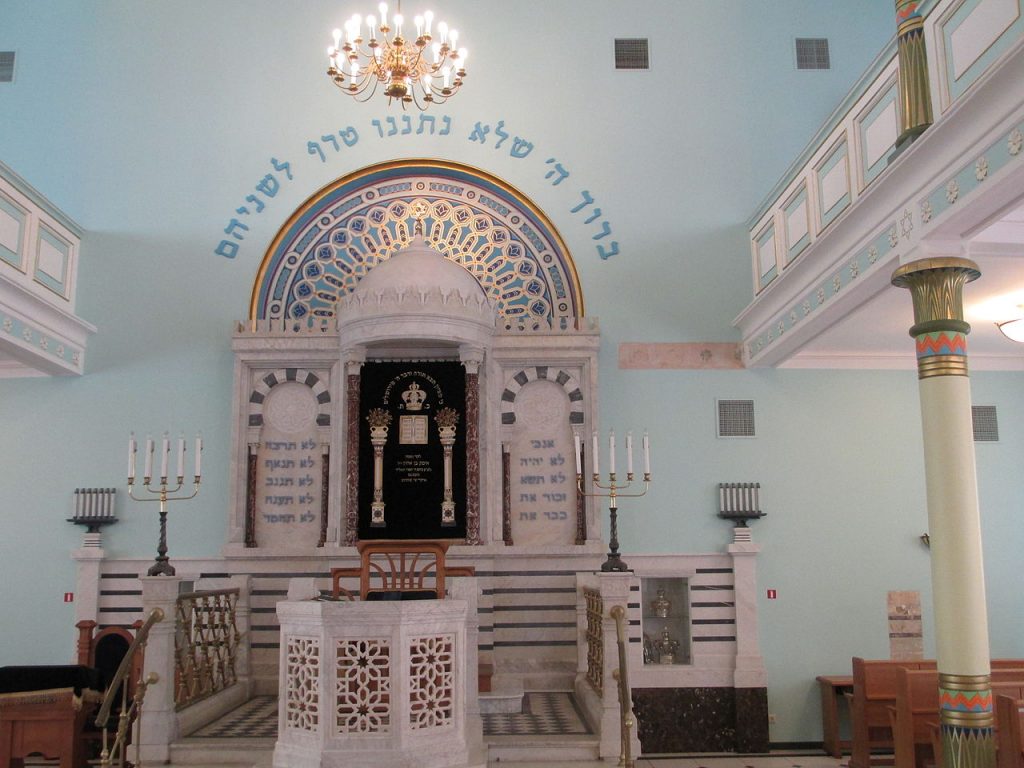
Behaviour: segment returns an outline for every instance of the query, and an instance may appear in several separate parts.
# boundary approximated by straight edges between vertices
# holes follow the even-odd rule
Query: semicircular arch
[[[440,160],[410,159],[375,164],[346,175],[326,185],[303,202],[280,229],[266,252],[253,284],[249,318],[321,323],[334,317],[337,300],[352,291],[369,271],[409,243],[414,231],[413,204],[421,200],[429,206],[423,232],[429,243],[447,258],[461,265],[477,280],[506,323],[548,321],[583,316],[583,297],[572,256],[553,223],[531,200],[507,182],[471,166]]]

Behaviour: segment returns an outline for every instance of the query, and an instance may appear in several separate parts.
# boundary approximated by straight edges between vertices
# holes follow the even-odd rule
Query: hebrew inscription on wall
[[[259,546],[317,546],[320,532],[321,454],[316,428],[317,400],[311,389],[299,382],[286,382],[274,387],[268,396],[264,410],[264,420],[258,452],[255,527],[256,541]]]
[[[538,380],[525,384],[516,397],[516,428],[511,444],[511,522],[513,539],[516,545],[573,544],[575,540],[576,520],[576,497],[573,441],[568,419],[569,402],[564,389],[554,381]]]

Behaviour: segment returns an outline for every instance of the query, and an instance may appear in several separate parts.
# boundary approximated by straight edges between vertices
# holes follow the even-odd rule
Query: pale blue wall
[[[623,341],[732,341],[731,320],[750,299],[750,270],[744,221],[893,32],[891,0],[700,2],[507,2],[448,1],[438,12],[460,27],[473,56],[465,91],[435,115],[453,118],[451,135],[379,138],[370,121],[394,114],[377,105],[356,105],[334,91],[322,73],[330,29],[357,7],[341,2],[101,2],[0,0],[0,49],[18,51],[17,83],[0,87],[0,157],[84,226],[78,312],[100,329],[89,345],[85,378],[0,382],[0,610],[6,618],[0,664],[64,661],[71,654],[71,609],[59,600],[74,584],[68,552],[80,542],[80,530],[64,522],[75,486],[122,486],[127,431],[203,430],[207,479],[198,500],[172,510],[170,554],[216,555],[224,541],[232,365],[230,323],[245,316],[256,267],[276,230],[306,196],[333,179],[373,162],[406,156],[441,157],[474,165],[514,183],[552,218],[576,258],[588,309],[602,324],[601,402],[604,425],[651,427],[657,480],[648,499],[622,508],[624,552],[705,551],[720,549],[730,532],[713,514],[716,482],[759,480],[769,517],[755,524],[761,585],[779,589],[779,600],[759,606],[776,742],[820,739],[813,675],[845,670],[852,654],[886,655],[885,592],[928,588],[928,556],[916,539],[925,525],[917,384],[913,373],[618,371],[616,346]],[[1022,656],[1021,598],[1015,586],[1022,535],[1013,520],[1021,505],[1022,375],[975,375],[975,402],[998,405],[1003,440],[978,449],[994,653]],[[224,226],[269,167],[271,156],[291,161],[294,176],[257,216],[235,261],[213,255]],[[156,530],[153,506],[121,505],[122,519],[104,539],[112,556],[152,554]],[[713,418],[714,397],[755,399],[759,438],[717,441]],[[597,199],[623,252],[605,262],[596,257],[595,229],[570,212],[585,188]],[[524,161],[467,140],[476,120],[493,126],[503,118],[506,130],[535,143]],[[653,71],[614,73],[610,63],[611,38],[650,36]],[[824,74],[793,71],[792,37],[829,36],[834,69]],[[306,153],[306,141],[353,125],[361,140],[322,162]],[[543,178],[552,156],[573,174],[556,188]],[[531,35],[532,60],[517,60],[515,43]]]

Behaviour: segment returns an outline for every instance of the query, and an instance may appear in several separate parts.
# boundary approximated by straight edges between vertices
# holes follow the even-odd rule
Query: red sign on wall
[[[69,603],[73,602],[74,598],[74,592],[65,592],[63,595],[63,603]]]
[[[777,599],[777,589],[767,589],[767,599],[772,600]]]

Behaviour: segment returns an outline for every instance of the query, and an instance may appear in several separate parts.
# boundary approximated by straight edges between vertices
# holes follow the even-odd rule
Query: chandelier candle
[[[159,485],[152,485],[152,474],[155,444],[151,436],[146,438],[143,488],[151,497],[139,497],[135,495],[136,463],[137,444],[134,432],[129,437],[128,477],[127,482],[130,497],[135,501],[149,502],[154,501],[159,502],[159,517],[160,533],[155,562],[146,573],[150,576],[163,575],[175,575],[175,569],[171,566],[167,555],[166,528],[167,502],[192,499],[197,495],[201,480],[201,463],[202,441],[201,435],[197,435],[195,442],[194,487],[190,495],[172,496],[184,487],[184,476],[186,441],[183,432],[178,439],[176,451],[177,461],[177,474],[175,486],[171,488],[168,479],[170,448],[169,432],[164,433],[161,445],[161,464]]]
[[[329,64],[327,74],[338,88],[360,101],[368,101],[380,85],[389,103],[396,99],[405,108],[409,103],[424,111],[432,103],[443,103],[460,89],[466,75],[465,64],[468,54],[467,48],[457,48],[458,31],[441,22],[436,25],[440,40],[434,40],[431,31],[434,14],[430,11],[414,17],[415,38],[408,39],[403,36],[405,21],[400,4],[389,25],[387,3],[380,3],[378,9],[380,16],[379,22],[372,14],[365,18],[367,40],[362,37],[363,18],[356,13],[345,22],[344,31],[340,28],[333,31],[333,45],[327,49]]]
[[[601,484],[599,453],[599,437],[597,431],[592,433],[593,459],[592,488],[597,489],[587,494],[583,487],[583,468],[582,445],[579,433],[574,433],[577,488],[581,496],[595,498],[607,498],[609,502],[610,523],[609,552],[606,560],[601,567],[601,571],[626,571],[630,570],[619,554],[619,545],[617,533],[617,507],[619,498],[638,498],[646,495],[651,479],[649,445],[649,436],[645,430],[642,440],[644,458],[643,491],[631,493],[623,492],[631,487],[634,481],[632,432],[627,432],[626,443],[626,458],[627,468],[625,484],[618,480],[615,469],[615,460],[616,444],[614,430],[609,435],[609,470],[607,483]]]

